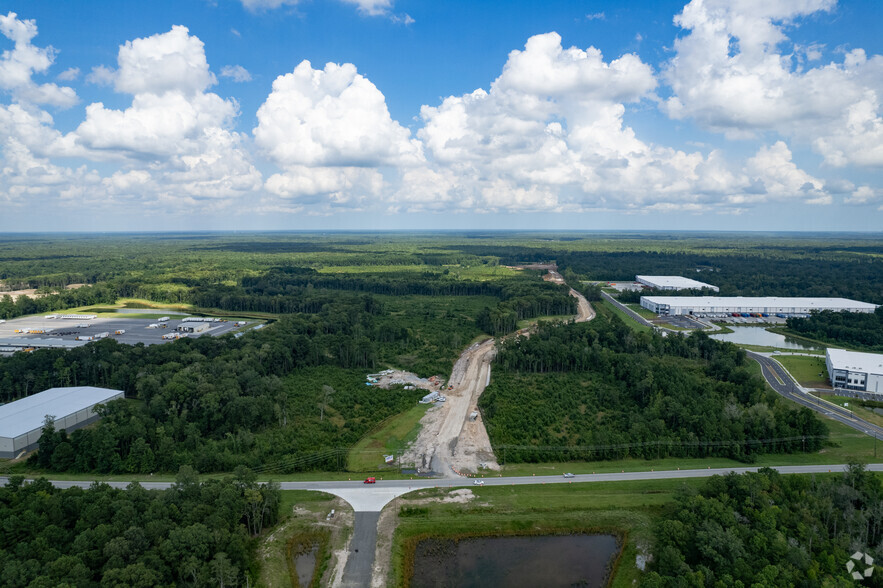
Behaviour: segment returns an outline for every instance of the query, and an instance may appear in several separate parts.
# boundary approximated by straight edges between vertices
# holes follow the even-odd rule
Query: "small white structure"
[[[209,324],[205,322],[185,322],[178,325],[177,331],[183,333],[198,333],[206,331],[210,328]]]
[[[876,354],[828,348],[826,352],[826,364],[832,387],[883,395],[883,354]]]
[[[677,276],[649,276],[637,275],[635,280],[639,283],[650,288],[661,290],[666,290],[709,289],[715,292],[719,292],[719,288],[715,286],[688,278]]]
[[[712,313],[734,313],[803,314],[825,310],[872,313],[878,305],[840,298],[765,297],[718,297],[706,296],[702,297],[676,296],[641,296],[641,306],[660,315],[684,315]]]
[[[55,429],[71,431],[91,423],[100,418],[93,409],[96,405],[125,397],[122,391],[87,386],[73,387],[53,388],[13,402],[0,406],[0,458],[15,458],[21,451],[36,449],[47,414],[55,418]]]
[[[419,402],[423,404],[428,404],[440,400],[440,394],[437,390],[424,396]]]
[[[92,314],[63,314],[56,317],[60,319],[73,320],[89,320],[96,319],[98,315]]]

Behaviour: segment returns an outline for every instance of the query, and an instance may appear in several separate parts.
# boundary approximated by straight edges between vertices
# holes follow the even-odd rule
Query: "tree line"
[[[800,335],[835,345],[843,345],[862,349],[873,352],[883,352],[883,306],[879,306],[873,313],[837,312],[827,310],[813,313],[807,318],[790,318],[785,322],[788,329]]]
[[[883,555],[883,492],[879,478],[859,464],[851,464],[843,475],[828,477],[782,475],[768,467],[758,472],[711,477],[700,489],[683,488],[655,525],[655,542],[650,570],[641,585],[651,588],[691,586],[803,586],[807,588],[856,585],[846,568],[854,552],[866,553],[878,562]],[[860,583],[864,586],[883,586],[883,577],[878,566],[871,566],[874,572]],[[854,566],[861,574],[868,567],[863,558]]]
[[[0,491],[0,519],[4,522],[0,536],[0,584],[12,588],[43,586],[111,587],[124,586],[147,588],[160,585],[219,586],[240,586],[256,576],[258,562],[254,559],[255,537],[279,521],[280,493],[278,483],[258,484],[253,473],[242,467],[230,479],[199,481],[193,468],[185,467],[178,474],[172,487],[167,490],[146,490],[135,481],[123,490],[96,482],[89,488],[58,489],[42,478],[26,484],[21,476],[13,476]]]
[[[744,351],[731,344],[716,341],[699,332],[686,337],[633,332],[618,319],[601,311],[592,322],[553,326],[542,324],[532,336],[512,338],[502,343],[495,362],[494,379],[479,402],[492,444],[501,458],[508,462],[601,459],[724,456],[749,462],[762,453],[818,451],[827,439],[827,426],[805,408],[795,409],[786,404],[749,371]]]

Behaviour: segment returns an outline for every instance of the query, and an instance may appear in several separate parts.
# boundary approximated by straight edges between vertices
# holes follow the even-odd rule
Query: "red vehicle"
[[[365,479],[364,484],[372,484],[376,483],[376,481],[375,477],[369,477]]]

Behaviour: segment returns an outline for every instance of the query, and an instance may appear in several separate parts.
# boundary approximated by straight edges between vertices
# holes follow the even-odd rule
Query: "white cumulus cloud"
[[[383,94],[351,64],[327,64],[323,70],[313,69],[309,61],[303,61],[291,73],[280,76],[273,82],[272,91],[257,112],[259,124],[254,130],[256,144],[279,166],[345,166],[366,167],[386,165],[408,165],[420,162],[423,158],[420,143],[410,137],[410,131],[392,119],[388,111]]]
[[[33,74],[45,74],[54,62],[56,52],[51,46],[43,48],[35,46],[31,42],[38,32],[35,20],[19,20],[16,13],[10,12],[6,15],[0,15],[0,33],[15,44],[13,49],[4,51],[0,57],[0,89],[11,94],[16,101],[33,104],[47,104],[64,108],[70,107],[77,103],[78,99],[75,91],[71,88],[50,83],[38,84],[32,80]]]
[[[675,55],[663,74],[674,94],[664,103],[664,110],[675,119],[692,118],[704,127],[737,138],[772,130],[811,146],[832,166],[858,165],[883,166],[883,122],[880,105],[883,88],[883,56],[868,57],[860,48],[847,53],[841,62],[831,62],[804,70],[802,61],[818,61],[822,58],[821,45],[791,47],[783,28],[802,16],[835,9],[835,0],[763,0],[692,0],[675,19],[675,23],[689,33],[675,41]]]

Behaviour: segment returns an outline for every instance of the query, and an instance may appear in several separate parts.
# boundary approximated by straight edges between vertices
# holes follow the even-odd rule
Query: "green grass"
[[[778,355],[774,358],[781,363],[788,371],[802,386],[807,387],[815,388],[819,387],[826,388],[830,387],[828,383],[826,366],[824,358],[820,357],[813,357],[794,355]]]
[[[825,351],[823,350],[803,349],[799,350],[758,345],[738,343],[733,343],[740,347],[751,351],[769,353],[775,352],[788,353],[793,353],[796,351],[803,353],[815,355],[825,355]]]
[[[579,474],[677,470],[717,468],[760,467],[768,466],[844,464],[852,460],[867,462],[874,462],[874,439],[834,420],[824,419],[830,430],[830,444],[817,453],[767,454],[758,456],[754,463],[746,463],[721,457],[697,458],[625,459],[620,460],[573,462],[549,462],[529,464],[507,464],[502,467],[502,476],[535,476],[561,475],[566,472]]]
[[[368,471],[375,471],[384,464],[383,454],[399,454],[418,436],[421,426],[419,422],[431,405],[425,404],[417,404],[412,408],[389,419],[377,430],[368,434],[355,444],[349,452],[348,467],[353,472]]]
[[[517,322],[517,329],[522,329],[536,324],[540,321],[551,322],[565,322],[574,318],[574,314],[570,314],[566,315],[553,315],[537,317],[529,319],[524,319]]]
[[[626,303],[625,306],[632,310],[644,318],[650,320],[658,318],[657,314],[652,312],[636,303]]]
[[[648,332],[652,330],[652,328],[646,325],[640,324],[614,304],[605,299],[598,303],[594,304],[595,308],[601,312],[609,311],[618,317],[630,328],[636,331],[643,332]]]
[[[403,586],[409,557],[415,538],[424,535],[455,537],[482,534],[498,535],[567,532],[614,533],[624,538],[623,550],[612,586],[619,587],[630,586],[643,575],[634,565],[639,545],[648,546],[652,543],[652,526],[662,507],[673,500],[675,492],[684,485],[697,487],[703,484],[703,479],[629,482],[604,482],[595,484],[549,485],[471,488],[476,498],[467,504],[447,503],[433,503],[425,514],[414,517],[399,517],[393,542],[392,585]],[[408,495],[404,498],[444,497],[450,490],[426,490]]]
[[[875,412],[868,407],[864,406],[861,400],[854,398],[839,396],[824,395],[822,399],[846,408],[854,413],[858,417],[879,426],[883,426],[883,416]]]

